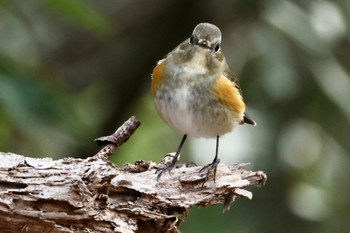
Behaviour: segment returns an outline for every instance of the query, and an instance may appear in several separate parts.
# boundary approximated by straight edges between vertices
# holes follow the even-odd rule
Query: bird
[[[214,174],[214,184],[215,182],[217,167],[220,161],[218,156],[220,136],[229,133],[238,125],[244,124],[255,125],[257,123],[245,113],[246,107],[242,96],[242,92],[236,75],[230,68],[221,49],[222,34],[219,28],[213,24],[204,22],[196,25],[190,37],[181,43],[173,50],[162,59],[158,61],[151,75],[151,91],[153,96],[155,108],[160,117],[172,128],[183,135],[182,139],[171,161],[163,168],[157,170],[157,181],[166,172],[170,172],[177,164],[181,150],[188,136],[199,138],[216,138],[215,156],[212,162],[201,169],[200,173],[206,169],[203,185],[208,180],[211,170]]]

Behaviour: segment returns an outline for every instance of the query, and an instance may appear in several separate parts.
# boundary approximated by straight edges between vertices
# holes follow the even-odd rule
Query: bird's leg
[[[213,170],[214,172],[214,179],[213,177],[214,183],[215,183],[217,167],[220,161],[220,159],[218,157],[219,139],[219,134],[216,139],[216,150],[214,159],[213,159],[212,163],[209,164],[205,166],[199,171],[200,173],[204,170],[207,169],[207,171],[205,177],[205,178],[202,184],[202,189],[204,185],[205,184],[209,177],[210,172]]]
[[[175,154],[175,155],[172,160],[169,164],[167,164],[165,168],[159,169],[156,171],[157,177],[157,181],[159,180],[163,173],[168,171],[170,173],[171,170],[175,167],[179,157],[180,153],[181,150],[187,137],[187,135],[185,134],[182,139],[178,148]]]

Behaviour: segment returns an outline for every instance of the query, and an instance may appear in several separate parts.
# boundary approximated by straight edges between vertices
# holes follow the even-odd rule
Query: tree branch
[[[260,186],[266,182],[266,175],[262,172],[247,171],[243,169],[244,164],[228,166],[220,164],[217,171],[216,184],[210,181],[201,189],[204,175],[199,173],[201,167],[195,166],[190,167],[182,166],[174,169],[169,176],[165,173],[157,183],[155,171],[165,165],[140,160],[133,164],[127,164],[119,168],[106,159],[116,147],[116,143],[120,143],[120,139],[110,142],[109,138],[103,149],[94,156],[84,159],[66,158],[58,160],[53,160],[49,158],[36,159],[10,153],[0,153],[0,226],[1,232],[128,232],[178,232],[177,227],[180,223],[178,217],[186,217],[190,207],[194,205],[205,206],[224,204],[224,210],[228,209],[236,197],[252,199],[252,193],[243,188],[251,185]],[[125,124],[114,133],[120,132],[125,142],[137,127],[130,131],[126,130],[131,128]]]

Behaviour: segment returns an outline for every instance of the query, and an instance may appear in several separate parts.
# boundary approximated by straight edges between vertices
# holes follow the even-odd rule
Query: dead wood
[[[219,164],[215,184],[210,180],[201,188],[204,176],[198,172],[202,168],[198,166],[187,167],[183,166],[175,168],[170,175],[164,174],[157,183],[155,171],[165,165],[141,160],[133,164],[127,164],[119,168],[106,159],[116,149],[116,145],[126,141],[137,127],[134,123],[139,124],[135,118],[129,120],[110,138],[102,138],[104,148],[94,156],[85,159],[67,158],[56,160],[48,158],[32,158],[10,153],[0,153],[0,232],[108,232],[178,232],[177,227],[186,216],[191,206],[196,205],[205,207],[222,203],[226,211],[237,196],[250,200],[253,194],[246,190],[246,186],[262,186],[266,181],[266,175],[262,172],[247,171],[243,169],[244,164],[230,165]],[[124,139],[111,142],[114,136],[119,134]]]

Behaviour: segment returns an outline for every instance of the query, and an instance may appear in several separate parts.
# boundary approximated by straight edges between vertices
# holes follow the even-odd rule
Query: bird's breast
[[[194,72],[189,72],[184,69],[171,69],[170,73],[165,67],[164,72],[164,77],[155,93],[155,106],[158,112],[166,123],[167,123],[176,130],[181,133],[196,137],[215,137],[229,132],[241,121],[241,117],[237,114],[229,107],[219,101],[214,89],[216,81],[216,77],[201,74]]]

